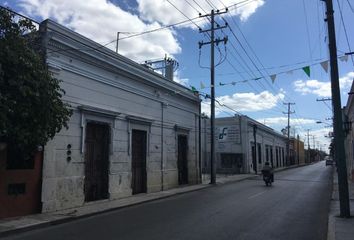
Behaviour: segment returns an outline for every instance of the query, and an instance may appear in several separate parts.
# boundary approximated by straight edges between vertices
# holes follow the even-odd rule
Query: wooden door
[[[108,198],[108,174],[109,140],[109,127],[108,125],[93,123],[88,123],[86,127],[85,150],[85,181],[84,185],[85,197],[85,201],[93,201]]]
[[[146,131],[137,130],[133,130],[132,133],[132,188],[133,194],[144,193],[147,191],[147,183],[146,162],[146,148],[147,136]]]
[[[180,185],[184,184],[188,184],[188,168],[187,149],[188,146],[187,141],[187,136],[183,135],[179,135],[178,138],[178,181]]]

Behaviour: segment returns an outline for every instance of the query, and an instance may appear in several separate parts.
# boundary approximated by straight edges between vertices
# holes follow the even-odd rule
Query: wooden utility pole
[[[338,176],[339,195],[340,207],[340,217],[350,217],[349,193],[348,188],[347,171],[345,155],[344,142],[344,136],[341,104],[340,93],[339,78],[337,58],[337,53],[335,33],[334,16],[333,5],[332,0],[325,0],[327,10],[326,15],[327,15],[328,33],[329,46],[330,60],[331,90],[332,94],[332,102],[334,118],[333,120],[334,134],[334,146],[335,154],[337,162]]]
[[[308,142],[307,155],[307,163],[310,163],[310,139],[309,141],[310,134],[309,133],[310,129],[307,129],[307,136],[306,134]]]
[[[215,27],[215,15],[219,15],[227,12],[227,8],[225,11],[221,12],[217,9],[216,14],[213,9],[210,14],[204,15],[200,15],[200,17],[210,17],[211,24],[211,28],[207,30],[203,30],[199,29],[200,33],[206,32],[210,32],[210,42],[199,42],[199,47],[200,49],[203,45],[210,44],[211,46],[210,58],[211,57],[210,63],[211,85],[211,119],[210,117],[211,127],[211,173],[210,184],[215,184],[216,182],[215,153],[215,97],[215,76],[214,53],[214,48],[215,44],[218,44],[223,41],[225,45],[227,41],[227,36],[222,39],[215,39],[214,31],[219,29],[226,28],[227,24],[224,26],[219,26]]]
[[[288,102],[290,103],[285,103],[283,104],[288,106],[288,111],[282,113],[287,114],[288,118],[287,133],[287,138],[286,151],[287,155],[286,160],[286,164],[287,166],[290,165],[290,145],[289,147],[290,143],[290,114],[292,114],[296,112],[294,111],[290,111],[290,107],[291,105],[295,105],[295,103],[292,103]]]

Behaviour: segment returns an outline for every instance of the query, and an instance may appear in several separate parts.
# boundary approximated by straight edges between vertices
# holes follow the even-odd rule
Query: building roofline
[[[56,35],[62,37],[67,38],[70,42],[59,41],[61,39],[54,39],[56,36],[48,36],[47,42],[50,40],[55,40],[62,44],[67,45],[68,49],[67,51],[75,51],[75,50],[81,54],[84,54],[99,61],[104,62],[124,72],[141,78],[149,84],[155,85],[166,90],[168,92],[174,93],[190,99],[190,100],[199,102],[199,97],[194,94],[192,90],[176,82],[172,81],[140,64],[130,59],[119,54],[104,46],[50,19],[47,19],[40,23],[40,30],[47,32],[56,32]],[[76,48],[71,44],[74,44],[82,48]],[[57,52],[62,54],[65,50]],[[91,50],[81,49],[84,47]]]

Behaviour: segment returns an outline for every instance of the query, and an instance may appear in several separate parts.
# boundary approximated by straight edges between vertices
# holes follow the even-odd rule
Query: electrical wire
[[[309,27],[307,13],[305,4],[305,0],[302,0],[304,13],[305,17],[306,31],[307,33],[308,43],[310,58],[312,61],[312,56],[311,45],[310,36]]]
[[[346,40],[348,46],[349,52],[352,52],[351,49],[349,41],[347,32],[345,22],[344,24],[344,20],[341,6],[339,2],[339,0],[337,0],[337,2],[340,14],[341,20],[345,34]],[[354,62],[353,55],[350,55],[353,65],[354,67]]]
[[[349,0],[346,0],[352,12],[354,13],[354,11],[353,7],[350,2]]]

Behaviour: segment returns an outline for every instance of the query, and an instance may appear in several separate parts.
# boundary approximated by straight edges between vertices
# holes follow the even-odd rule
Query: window
[[[221,167],[224,168],[233,168],[233,167],[236,163],[236,154],[227,154],[223,153],[219,156],[221,156]]]
[[[20,169],[33,169],[34,167],[34,157],[32,156],[25,156],[23,155],[21,150],[14,144],[7,144],[7,160],[6,165],[7,169],[11,170]]]
[[[258,150],[257,148],[258,154],[258,163],[261,164],[262,163],[262,159],[261,144],[260,143],[256,144],[258,145]]]

